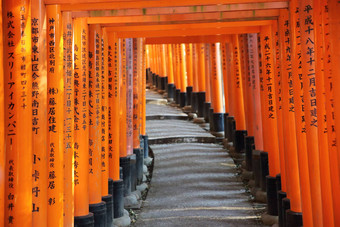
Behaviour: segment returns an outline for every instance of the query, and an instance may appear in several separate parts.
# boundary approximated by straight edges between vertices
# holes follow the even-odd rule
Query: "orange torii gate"
[[[188,103],[201,119],[204,114],[213,132],[222,132],[222,113],[228,114],[225,124],[229,144],[239,153],[246,149],[249,158],[255,155],[254,147],[261,152],[261,186],[266,192],[269,215],[280,215],[280,224],[301,225],[310,226],[337,226],[340,222],[336,213],[339,207],[339,147],[336,142],[339,137],[339,99],[337,95],[339,20],[338,11],[340,6],[337,1],[322,2],[315,0],[290,1],[256,0],[209,0],[136,1],[88,0],[84,3],[80,0],[39,0],[3,1],[0,45],[3,50],[0,55],[1,65],[0,77],[4,76],[4,84],[0,83],[0,101],[5,107],[0,114],[0,155],[1,180],[0,185],[0,219],[5,225],[20,226],[23,222],[29,226],[71,226],[75,223],[80,226],[91,225],[99,226],[101,222],[112,223],[110,215],[119,218],[124,215],[123,192],[127,198],[135,187],[136,180],[140,183],[139,171],[147,136],[145,130],[145,104],[146,72],[155,74],[162,90],[170,89],[178,104],[184,106]],[[185,99],[193,87],[190,101]],[[123,180],[119,177],[122,164]],[[42,29],[45,21],[47,30]],[[281,173],[281,180],[275,177]],[[214,122],[214,114],[219,118]]]

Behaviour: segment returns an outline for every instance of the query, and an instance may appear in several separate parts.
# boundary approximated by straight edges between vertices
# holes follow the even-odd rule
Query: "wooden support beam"
[[[264,10],[277,9],[288,8],[288,1],[276,1],[278,2],[256,3],[234,4],[203,5],[199,6],[189,6],[167,7],[160,7],[150,8],[148,5],[148,8],[140,8],[126,9],[116,10],[118,9],[110,10],[104,10],[96,11],[98,10],[80,11],[77,10],[72,12],[72,17],[104,17],[108,16],[119,17],[125,16],[123,17],[139,16],[166,15],[189,14],[214,13],[215,12],[236,12],[250,10]]]
[[[180,24],[158,25],[133,26],[112,26],[107,28],[108,32],[112,32],[133,31],[135,32],[140,31],[154,31],[175,30],[184,30],[182,31],[189,29],[203,29],[208,28],[214,30],[224,28],[234,28],[232,29],[243,27],[260,26],[267,25],[271,25],[273,21],[271,20],[261,20],[259,21],[247,21],[227,22],[205,23],[196,24],[194,23]],[[203,34],[205,33],[200,33]]]
[[[251,26],[247,27],[233,27],[219,28],[213,29],[209,28],[199,29],[171,30],[158,31],[150,30],[141,31],[135,32],[137,31],[125,31],[117,32],[117,36],[120,38],[125,38],[130,37],[128,38],[147,37],[168,37],[170,33],[172,35],[170,36],[184,37],[189,35],[192,36],[198,36],[203,34],[207,35],[230,34],[239,34],[254,33],[258,33],[260,30],[260,26]]]
[[[152,0],[132,1],[121,1],[105,0],[101,0],[101,2],[97,2],[96,0],[84,0],[86,1],[78,0],[45,0],[45,4],[62,4],[62,11],[72,11],[77,10],[77,11],[100,10],[108,10],[131,9],[145,9],[145,5],[151,8],[158,7],[163,7],[186,6],[190,6],[194,7],[208,5],[234,4],[253,3],[257,3],[259,0],[197,0],[193,1],[189,0],[172,0],[156,1]],[[277,2],[277,0],[261,0],[262,3]]]
[[[225,42],[230,42],[230,35],[224,34],[222,35],[216,35],[196,36],[188,36],[180,37],[182,36],[174,37],[176,36],[166,37],[152,37],[146,38],[146,44],[167,44],[186,43],[213,43],[227,41]]]
[[[247,19],[258,20],[261,18],[271,18],[279,16],[279,9],[273,9],[271,10],[248,10],[244,11],[222,12],[196,13],[185,14],[163,15],[134,16],[128,16],[130,17],[123,16],[113,17],[115,16],[105,17],[88,17],[88,24],[111,24],[109,25],[120,24],[137,23],[137,24],[141,23],[158,22],[156,23],[165,22],[177,23],[180,22],[195,22],[208,20],[217,21],[234,20]]]

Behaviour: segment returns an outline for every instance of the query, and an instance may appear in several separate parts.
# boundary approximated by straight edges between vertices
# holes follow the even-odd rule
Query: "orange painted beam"
[[[196,36],[204,34],[208,35],[227,34],[238,34],[253,33],[257,33],[261,30],[259,26],[252,26],[250,27],[234,27],[218,28],[212,29],[214,28],[195,29],[177,30],[151,31],[147,30],[137,32],[133,31],[131,31],[117,32],[117,36],[120,38],[125,38],[130,37],[128,38],[149,37],[166,37],[170,34],[173,36],[184,36],[188,35],[192,36]]]
[[[263,9],[265,10],[248,10],[244,11],[222,12],[196,13],[180,14],[158,15],[136,16],[120,16],[92,17],[88,17],[88,24],[118,24],[139,23],[158,22],[156,23],[165,22],[173,22],[178,23],[179,21],[183,22],[192,21],[204,21],[208,20],[215,21],[236,20],[245,19],[257,20],[265,18],[271,18],[279,16],[279,9],[275,9],[269,10]]]
[[[194,0],[196,1],[188,0],[170,0],[156,1],[152,0],[136,1],[122,1],[102,0],[99,2],[95,0],[84,0],[86,1],[78,0],[45,0],[45,4],[62,4],[62,11],[73,11],[77,10],[77,11],[100,10],[107,10],[130,9],[128,8],[137,9],[144,9],[146,5],[151,8],[158,7],[163,7],[186,6],[191,6],[195,7],[205,5],[233,4],[252,3],[257,3],[259,0]],[[277,0],[261,0],[262,3],[277,2]]]
[[[198,6],[181,6],[167,7],[139,8],[135,8],[116,10],[104,10],[98,11],[94,10],[88,11],[73,11],[72,14],[73,18],[80,17],[96,17],[98,16],[103,17],[107,16],[122,17],[140,16],[161,15],[169,15],[198,13],[200,14],[216,12],[230,12],[250,10],[258,10],[267,9],[265,10],[273,9],[277,9],[288,8],[288,1],[276,1],[278,2],[256,3],[232,4],[204,5]]]
[[[186,43],[198,43],[196,44],[203,43],[207,43],[226,42],[224,41],[230,42],[230,35],[226,34],[222,34],[224,35],[215,35],[195,36],[185,36],[157,37],[150,37],[145,39],[146,44],[167,44]]]
[[[153,25],[121,26],[109,26],[107,30],[109,32],[114,32],[131,31],[135,32],[140,31],[154,31],[175,30],[198,29],[202,29],[209,28],[213,29],[228,28],[249,27],[253,26],[257,26],[270,25],[274,22],[276,21],[273,20],[259,20],[255,21],[246,21],[226,22],[204,23],[198,23],[200,24],[194,23],[175,24],[161,25]],[[92,18],[87,18],[90,19]],[[203,34],[205,33],[200,33]]]

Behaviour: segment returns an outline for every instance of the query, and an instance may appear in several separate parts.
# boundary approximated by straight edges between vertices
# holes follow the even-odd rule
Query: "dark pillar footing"
[[[136,171],[137,181],[137,185],[140,185],[142,183],[143,177],[143,171],[144,157],[143,150],[141,149],[134,149],[133,151],[136,156]]]
[[[245,156],[246,170],[248,171],[252,171],[252,156],[253,146],[255,142],[253,136],[246,136],[245,139]]]
[[[262,191],[266,191],[266,176],[269,175],[268,158],[268,154],[267,152],[261,151],[260,154],[260,169],[261,173],[260,186],[262,190]]]
[[[205,106],[204,108],[205,100],[205,92],[198,92],[197,95],[197,113],[198,117],[204,117],[204,110]]]
[[[131,191],[135,191],[136,190],[137,182],[137,178],[136,161],[136,154],[132,154],[131,156],[130,154],[130,163],[131,179]]]
[[[174,84],[168,84],[167,86],[167,90],[168,98],[172,98],[173,100],[174,96]]]
[[[283,199],[282,200],[282,212],[284,213],[282,223],[283,221],[283,226],[286,227],[287,225],[287,211],[290,210],[290,200],[289,198],[285,198]],[[291,227],[290,225],[289,227]]]
[[[224,137],[227,138],[228,129],[227,122],[228,124],[227,119],[229,115],[229,113],[224,113]]]
[[[186,92],[180,92],[180,107],[182,107],[186,106],[187,102],[187,96]]]
[[[258,188],[260,187],[261,177],[261,166],[260,155],[261,151],[257,150],[253,150],[252,155],[252,169],[254,177],[255,187]]]
[[[145,159],[146,158],[149,156],[148,141],[148,136],[146,135],[142,135],[142,136],[144,140],[144,155],[143,153]]]
[[[113,196],[114,206],[114,210],[113,215],[114,213],[114,218],[119,218],[123,216],[124,214],[124,184],[123,180],[118,180],[113,182],[113,189],[114,187]]]
[[[187,104],[188,106],[193,104],[191,102],[192,98],[192,95],[193,87],[189,86],[187,87],[186,88],[187,100]]]
[[[293,227],[293,226],[295,227],[299,227],[303,226],[303,224],[302,213],[294,212],[290,210],[287,210],[286,213],[286,226]]]
[[[278,202],[278,213],[279,223],[279,227],[284,227],[284,224],[285,210],[283,210],[283,199],[287,197],[286,192],[280,191],[279,190],[277,194]]]
[[[113,222],[113,209],[114,211],[113,206],[113,198],[112,194],[108,194],[108,195],[102,197],[102,200],[105,202],[106,206],[106,212],[107,210],[106,217],[106,221],[107,225],[105,226],[112,226]]]
[[[269,215],[278,216],[278,210],[277,197],[276,178],[276,177],[269,176],[266,176],[266,183],[267,201],[267,211]]]
[[[208,123],[209,121],[209,116],[211,103],[209,102],[205,102],[204,105],[204,114],[203,112],[204,120]]]
[[[106,227],[107,213],[106,206],[105,202],[102,201],[102,202],[94,204],[90,204],[89,206],[89,210],[94,216],[94,223],[95,227]]]
[[[198,104],[197,106],[198,102],[197,101],[198,97],[198,93],[196,92],[192,92],[191,97],[191,102],[192,112],[197,113],[198,109]]]
[[[180,92],[181,94],[180,89],[176,89],[176,94],[175,92],[176,96],[176,104],[180,104]]]
[[[214,110],[211,106],[209,109],[209,128],[211,132],[214,132],[215,131],[213,121],[213,116]]]
[[[168,77],[165,77],[164,85],[164,89],[167,93],[168,91]]]
[[[227,119],[227,138],[229,142],[233,142],[234,140],[234,132],[236,128],[235,125],[236,127],[235,121],[233,116],[228,116]]]
[[[224,132],[224,113],[213,113],[213,122],[212,120],[213,124],[214,132]]]
[[[247,131],[245,130],[235,130],[235,140],[234,142],[235,152],[244,152],[245,146],[245,138],[247,135]]]
[[[79,227],[94,227],[94,215],[91,213],[87,214],[89,215],[81,216],[75,216],[74,219],[74,226]]]
[[[126,196],[130,195],[131,191],[131,173],[130,160],[130,156],[125,156],[127,157],[120,157],[120,165],[122,168],[123,175],[124,189],[124,196]]]

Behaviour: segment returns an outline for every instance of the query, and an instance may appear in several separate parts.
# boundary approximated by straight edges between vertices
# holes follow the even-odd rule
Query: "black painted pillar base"
[[[106,206],[105,202],[102,201],[102,202],[94,204],[90,204],[89,206],[89,210],[94,216],[94,223],[95,227],[106,227],[107,213]]]
[[[74,219],[74,226],[79,227],[94,227],[94,217],[93,213],[89,213],[88,215],[80,216],[75,216]]]
[[[180,89],[176,89],[176,100],[175,98],[176,104],[180,104],[180,92],[181,94]]]
[[[280,191],[278,191],[277,195],[278,203],[277,201],[278,205],[278,213],[279,223],[279,227],[283,227],[284,226],[283,222],[284,224],[284,217],[286,216],[285,214],[285,210],[283,210],[283,199],[286,198],[287,195],[286,192]]]
[[[205,92],[198,92],[197,95],[197,113],[198,117],[204,117],[205,100]]]
[[[261,173],[260,186],[262,190],[262,191],[266,191],[267,187],[266,178],[267,175],[269,175],[268,157],[268,153],[263,151],[261,151],[260,154],[260,169]]]
[[[106,204],[106,209],[107,211],[106,216],[106,220],[107,226],[112,226],[113,222],[113,216],[114,218],[113,211],[114,211],[113,206],[113,198],[112,194],[108,194],[108,195],[102,197],[102,199]]]
[[[205,121],[208,122],[209,122],[209,118],[210,110],[211,103],[209,102],[205,102],[204,105],[204,111],[203,116]]]
[[[213,113],[213,118],[214,132],[224,132],[224,113]]]
[[[191,104],[192,112],[197,113],[198,109],[198,93],[196,92],[192,92],[191,97]]]
[[[155,75],[152,71],[151,73],[152,81],[152,85],[155,86],[157,85],[156,77],[156,73]]]
[[[284,213],[282,223],[283,221],[283,226],[286,227],[287,225],[287,211],[290,210],[290,200],[289,198],[285,198],[283,199],[282,200],[282,212]]]
[[[303,226],[303,224],[302,213],[294,212],[290,210],[287,210],[286,213],[286,226],[294,227],[298,227]]]
[[[159,89],[165,91],[166,87],[166,77],[158,77],[160,78],[159,85]]]
[[[124,189],[124,196],[127,196],[131,194],[131,171],[130,160],[130,156],[125,156],[127,157],[120,157],[120,165],[122,168],[123,175]]]
[[[246,170],[248,171],[252,171],[252,156],[253,146],[255,142],[253,136],[246,136],[245,139],[245,156]]]
[[[188,106],[193,104],[191,102],[192,99],[192,95],[193,87],[189,86],[187,88],[186,86],[187,100],[187,104]]]
[[[187,102],[187,96],[186,92],[180,92],[180,107],[182,107],[186,106]]]
[[[124,214],[124,184],[123,180],[118,180],[113,182],[113,190],[114,188],[113,194],[114,210],[113,215],[114,213],[114,218],[119,218],[123,216]]]
[[[214,110],[211,106],[209,109],[209,129],[212,133],[213,132],[215,131],[213,121],[213,116]]]
[[[260,155],[261,151],[257,150],[253,150],[252,153],[252,169],[254,178],[255,186],[256,188],[260,188],[261,176],[261,168]]]
[[[168,77],[165,77],[164,88],[165,91],[168,92]]]
[[[137,182],[137,178],[136,161],[136,154],[132,154],[131,156],[130,154],[130,163],[131,179],[131,191],[136,191]]]
[[[234,141],[233,134],[236,128],[235,121],[233,116],[228,116],[227,119],[227,138],[229,142],[233,142]]]
[[[168,98],[172,98],[173,100],[174,96],[174,86],[175,88],[174,84],[168,84],[167,87],[168,87],[167,90]]]
[[[113,195],[114,191],[114,182],[112,178],[109,178],[108,181],[108,193],[112,195]]]
[[[240,152],[238,153],[244,152],[245,146],[245,138],[247,135],[247,131],[245,130],[235,130],[235,140],[234,142],[235,152]]]
[[[144,147],[143,151],[144,149],[144,154],[143,154],[145,159],[146,158],[149,156],[148,141],[148,136],[146,135],[142,135],[142,136],[144,140]]]
[[[143,171],[144,157],[143,150],[141,149],[134,149],[133,151],[136,156],[136,169],[137,175],[136,173],[137,177],[137,185],[140,185],[142,183],[143,177]]]
[[[155,73],[155,86],[158,90],[159,88],[159,75],[156,75]]]
[[[227,119],[229,115],[229,113],[224,113],[224,138],[227,138],[228,128],[227,123],[228,125]]]
[[[267,177],[266,175],[266,183],[267,201],[267,211],[269,215],[278,216],[278,209],[277,196],[276,177],[273,177],[268,175]]]

